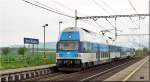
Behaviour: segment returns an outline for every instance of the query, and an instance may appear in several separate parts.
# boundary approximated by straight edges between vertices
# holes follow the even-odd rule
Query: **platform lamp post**
[[[49,25],[48,24],[44,24],[46,25],[42,26],[44,29],[44,55],[46,58],[45,51],[45,27]]]
[[[59,36],[60,34],[60,24],[64,22],[60,21],[59,22]]]

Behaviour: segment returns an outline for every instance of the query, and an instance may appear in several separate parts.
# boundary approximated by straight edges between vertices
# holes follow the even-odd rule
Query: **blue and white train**
[[[85,68],[92,67],[92,66],[104,63],[113,61],[115,59],[120,59],[129,57],[133,57],[135,55],[134,48],[121,47],[119,46],[111,45],[107,44],[106,39],[104,36],[90,31],[82,28],[72,27],[71,27],[64,29],[61,33],[59,39],[57,43],[56,60],[56,65],[60,71],[77,71],[81,70]]]

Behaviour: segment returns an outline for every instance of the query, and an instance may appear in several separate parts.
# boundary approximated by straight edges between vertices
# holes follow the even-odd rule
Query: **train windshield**
[[[78,50],[79,44],[78,46],[78,42],[74,41],[64,41],[60,42],[60,50]]]

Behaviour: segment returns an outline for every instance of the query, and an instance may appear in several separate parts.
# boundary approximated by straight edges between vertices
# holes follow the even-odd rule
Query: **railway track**
[[[26,80],[29,81],[102,81],[116,73],[135,63],[145,57],[135,57],[137,58],[129,59],[124,59],[122,60],[109,63],[100,65],[95,67],[91,68],[78,72],[68,73],[60,72],[46,75],[30,79]]]

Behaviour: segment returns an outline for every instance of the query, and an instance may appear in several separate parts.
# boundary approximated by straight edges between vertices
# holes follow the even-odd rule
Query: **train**
[[[56,45],[56,67],[57,67],[59,71],[78,71],[91,67],[101,64],[114,61],[114,60],[119,59],[129,58],[135,56],[135,49],[133,48],[123,47],[115,45],[109,44],[108,43],[105,37],[101,34],[96,33],[83,28],[75,27],[68,27],[61,32]]]

